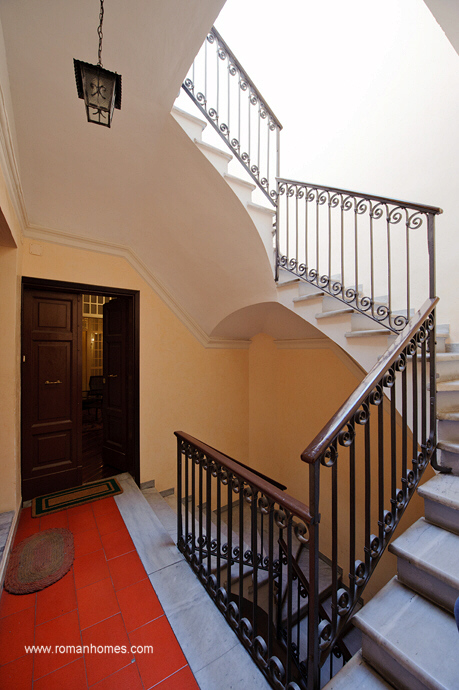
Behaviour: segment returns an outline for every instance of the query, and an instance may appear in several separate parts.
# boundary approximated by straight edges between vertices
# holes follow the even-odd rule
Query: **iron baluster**
[[[183,547],[184,543],[182,529],[182,472],[182,445],[181,441],[177,438],[177,537],[179,548]]]
[[[351,604],[354,603],[356,592],[355,571],[356,567],[356,526],[355,483],[356,479],[355,470],[355,445],[354,441],[355,435],[355,431],[353,425],[349,428],[352,429],[352,436],[349,447],[349,576],[351,585],[350,590]]]
[[[268,530],[269,539],[268,554],[268,587],[269,591],[268,596],[268,659],[273,655],[273,640],[274,618],[274,511],[273,504],[269,502],[269,508],[268,519],[269,523]]]
[[[395,376],[395,370],[393,374],[392,386],[390,389],[390,435],[391,457],[391,496],[392,504],[393,524],[395,524],[397,513],[397,449],[396,426],[396,399]],[[388,376],[392,375],[389,372]]]
[[[344,261],[345,263],[344,232],[344,213],[343,200],[341,197],[340,210],[340,235],[341,245],[340,249],[341,253],[340,259],[341,267],[340,279],[341,287],[341,291],[344,299],[345,297],[345,266]]]
[[[428,389],[427,384],[427,339],[428,335],[426,332],[424,337],[422,338],[421,343],[421,383],[422,397],[421,420],[421,435],[422,443],[425,444],[428,438],[427,431],[427,394]],[[422,449],[425,453],[425,448]]]
[[[211,498],[212,490],[212,461],[208,460],[206,464],[206,499],[205,503],[206,517],[206,530],[205,541],[207,553],[207,577],[210,577],[212,568],[211,555],[212,550],[211,545],[212,540],[211,525],[211,510],[212,502]]]
[[[332,273],[332,232],[331,228],[332,224],[332,197],[328,196],[328,269],[327,274],[328,272],[328,277],[331,281]]]
[[[188,466],[189,460],[189,452],[185,448],[184,459],[185,468],[184,487],[184,495],[185,501],[184,505],[185,519],[185,547],[189,549],[189,535],[188,512],[188,506],[189,484],[189,477],[188,479],[189,470]],[[194,548],[194,540],[192,545]],[[180,510],[182,509],[180,506]]]
[[[319,547],[319,491],[320,461],[316,460],[309,466],[309,500],[310,510],[313,520],[310,525],[309,538],[309,597],[308,620],[308,673],[307,684],[308,690],[316,690],[319,686],[320,681],[319,668],[319,607],[318,596],[319,566],[318,559]]]
[[[339,575],[338,570],[338,485],[338,465],[335,459],[331,469],[331,529],[332,543],[331,554],[332,566],[332,622],[333,630],[337,630],[338,618],[338,579]]]
[[[233,526],[232,519],[233,497],[233,475],[228,472],[228,483],[227,487],[228,507],[227,540],[227,582],[226,586],[227,600],[227,605],[229,605],[231,598],[232,567],[233,561],[233,547],[232,542]]]
[[[419,440],[418,423],[418,382],[417,359],[417,343],[414,337],[412,347],[412,416],[413,414],[412,423],[412,458],[413,468],[416,474],[416,479],[418,476],[417,470],[418,466],[418,444]]]
[[[365,560],[367,572],[370,572],[372,547],[371,528],[371,489],[372,485],[371,480],[371,449],[370,426],[370,405],[368,397],[363,405],[366,410],[366,415],[364,443],[365,471]]]
[[[243,580],[244,576],[243,572],[244,562],[244,545],[243,541],[244,535],[244,511],[243,488],[243,483],[240,484],[239,491],[239,584],[239,620],[241,620],[243,608]]]
[[[216,517],[217,521],[216,555],[217,573],[217,588],[219,589],[221,586],[221,469],[217,468],[216,472],[217,482],[217,505],[216,509],[217,513]]]
[[[410,319],[410,312],[411,308],[410,301],[410,279],[411,281],[410,272],[410,242],[409,225],[409,221],[407,218],[406,227],[406,300],[407,318]],[[436,295],[428,295],[433,297]]]
[[[319,257],[320,235],[320,224],[319,220],[320,212],[320,203],[319,198],[320,198],[318,193],[316,193],[316,284],[319,285],[320,268]]]
[[[358,220],[357,211],[354,214],[354,260],[355,282],[355,293],[357,301],[357,304],[359,304],[358,296],[359,294],[359,275],[358,271],[359,263],[359,253],[358,230]]]
[[[373,216],[373,211],[370,214],[370,292],[371,312],[373,317],[375,317],[375,301],[374,278],[374,239]]]
[[[197,469],[192,457],[190,455],[191,471],[191,516],[192,554],[195,554],[197,542],[196,541],[196,473]],[[185,507],[187,524],[187,539],[188,537],[188,522],[189,506],[188,483],[188,478],[187,480],[187,491]]]
[[[199,528],[198,544],[199,546],[199,566],[201,567],[203,563],[203,500],[203,476],[202,457],[198,457],[199,465],[198,464],[199,480],[198,484],[199,488],[199,504],[198,508]]]
[[[384,420],[383,399],[381,399],[378,409],[378,490],[378,504],[379,526],[379,538],[382,545],[385,541],[385,520],[384,497]],[[380,396],[383,396],[382,391]]]
[[[293,613],[292,609],[293,605],[293,596],[292,587],[293,581],[292,558],[292,516],[288,516],[287,521],[287,594],[287,661],[286,666],[287,676],[286,680],[287,684],[291,681],[292,665],[292,641]]]
[[[253,587],[253,606],[252,610],[253,622],[252,628],[253,630],[253,636],[252,641],[257,636],[258,632],[258,543],[257,506],[258,494],[253,490],[250,507],[251,509],[251,537],[252,565],[253,571],[252,575]]]

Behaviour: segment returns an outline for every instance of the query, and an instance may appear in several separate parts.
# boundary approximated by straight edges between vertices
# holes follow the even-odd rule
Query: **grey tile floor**
[[[117,477],[123,488],[123,494],[114,497],[140,557],[171,626],[199,685],[202,690],[270,690],[270,686],[211,600],[177,548],[174,541],[176,530],[175,513],[154,490],[144,490],[145,496],[136,485],[130,475],[124,474]]]

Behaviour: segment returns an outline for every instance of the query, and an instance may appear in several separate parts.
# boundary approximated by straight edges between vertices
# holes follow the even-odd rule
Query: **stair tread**
[[[383,690],[393,690],[393,686],[389,685],[363,658],[361,652],[357,652],[352,658],[343,668],[342,670],[329,681],[323,690],[348,690],[353,687],[353,690],[364,690],[368,689]]]
[[[450,452],[459,454],[459,442],[449,441],[439,441],[437,444],[437,448]]]
[[[182,117],[196,124],[196,125],[200,125],[203,131],[207,126],[207,122],[196,116],[178,107],[174,106],[172,109],[171,114],[179,116],[177,117]]]
[[[446,391],[459,391],[459,379],[451,379],[446,381],[438,381],[436,386],[437,392]]]
[[[279,288],[301,282],[299,278],[291,278],[293,279],[283,281],[281,282],[278,281],[276,284],[276,287]]]
[[[229,162],[233,159],[233,156],[225,151],[219,148],[195,138],[194,143],[200,148],[220,156]]]
[[[403,558],[436,578],[457,589],[459,594],[459,536],[430,523],[425,518],[421,518],[411,526],[389,546],[389,550],[399,558]]]
[[[224,173],[224,178],[230,182],[233,182],[248,189],[252,191],[256,189],[256,185],[243,179],[228,173]]]
[[[267,207],[260,204],[258,204],[254,202],[248,202],[247,204],[247,208],[250,209],[264,213],[268,215],[273,218],[274,217],[276,212],[274,208],[272,207]]]
[[[437,412],[437,419],[441,421],[459,421],[459,411],[453,410],[441,410]]]
[[[346,308],[345,308],[334,310],[325,311],[317,314],[315,316],[316,319],[319,319],[331,317],[351,314],[354,313],[354,309],[348,307]]]
[[[295,303],[309,300],[311,299],[315,299],[324,296],[324,292],[320,291],[316,291],[318,292],[314,292],[307,294],[301,295],[292,299],[293,302]]]
[[[454,509],[459,511],[459,477],[452,475],[437,475],[421,486],[416,490],[421,497]]]
[[[354,616],[354,624],[380,648],[389,655],[423,687],[432,688],[452,688],[456,686],[459,675],[459,655],[457,654],[458,634],[454,617],[398,582],[397,578],[393,578],[374,598]],[[365,650],[365,639],[362,648]]]
[[[389,329],[370,329],[366,330],[357,330],[344,333],[346,338],[350,338],[370,336],[378,336],[382,335],[386,336],[393,335]]]
[[[459,359],[459,352],[443,352],[441,353],[437,353],[436,358],[440,361],[458,361]]]

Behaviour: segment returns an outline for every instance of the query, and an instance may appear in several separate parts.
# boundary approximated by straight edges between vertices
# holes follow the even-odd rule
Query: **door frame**
[[[132,421],[132,435],[128,442],[129,452],[132,458],[133,476],[135,483],[140,487],[140,415],[139,382],[140,324],[140,291],[90,284],[51,280],[22,276],[22,305],[24,300],[24,290],[37,289],[42,291],[57,292],[98,294],[113,297],[121,297],[128,298],[128,337],[133,357],[132,368],[132,389],[131,393],[132,407],[130,411],[130,417]]]

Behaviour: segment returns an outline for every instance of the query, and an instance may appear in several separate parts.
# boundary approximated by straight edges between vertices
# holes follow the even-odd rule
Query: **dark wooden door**
[[[104,432],[103,451],[104,464],[109,465],[123,472],[131,472],[131,460],[129,450],[128,425],[129,410],[128,401],[128,371],[129,367],[127,331],[128,327],[128,299],[116,298],[105,304],[103,308],[103,365],[104,379],[103,412],[103,428]]]
[[[23,314],[22,363],[22,500],[28,500],[36,496],[81,484],[81,297],[77,294],[72,294],[24,289]]]

